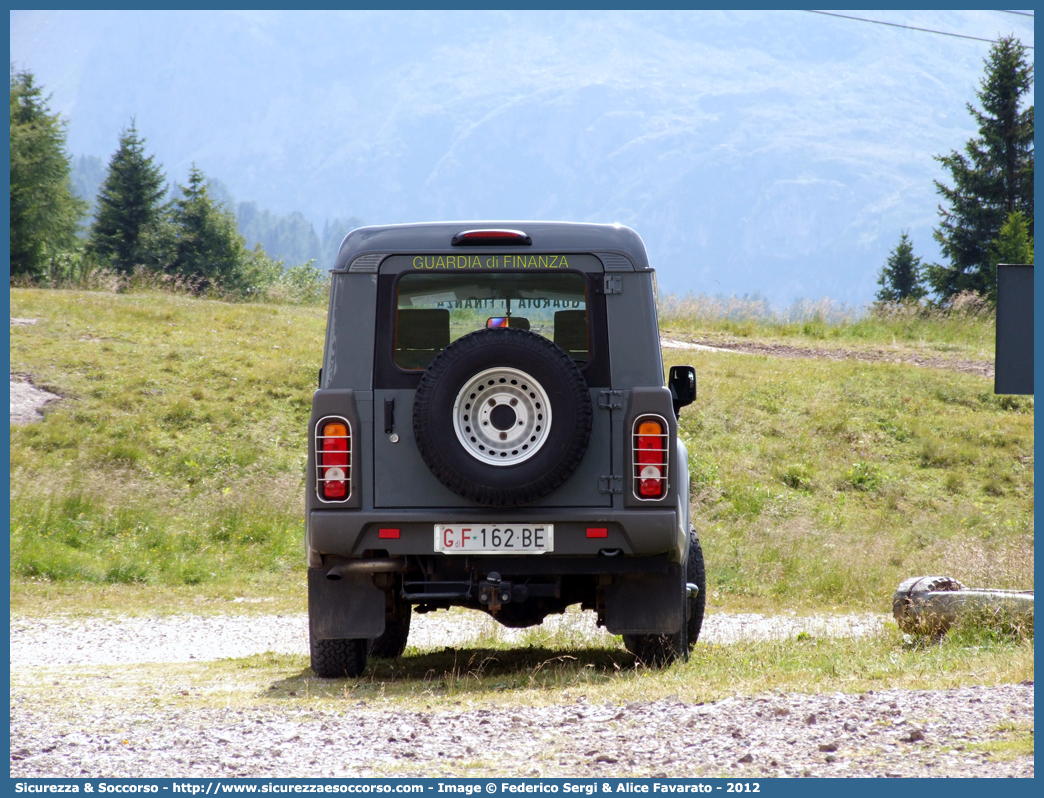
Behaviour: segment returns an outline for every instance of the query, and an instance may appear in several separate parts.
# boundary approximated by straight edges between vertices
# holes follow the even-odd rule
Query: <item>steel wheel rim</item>
[[[538,452],[549,438],[551,423],[551,410],[547,395],[542,386],[529,375],[515,368],[499,367],[480,372],[467,381],[458,394],[453,407],[454,430],[458,440],[469,455],[482,462],[496,466],[510,466],[526,461]]]

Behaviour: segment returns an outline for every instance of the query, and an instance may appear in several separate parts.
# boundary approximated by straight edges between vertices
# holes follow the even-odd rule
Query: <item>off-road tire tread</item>
[[[686,570],[686,581],[696,584],[699,588],[698,596],[686,599],[684,637],[682,633],[672,635],[624,635],[623,640],[626,648],[642,663],[648,667],[666,667],[678,659],[687,660],[700,634],[706,606],[706,584],[705,565],[701,546],[694,528],[690,527],[690,544]]]
[[[686,657],[692,650],[698,640],[701,631],[705,613],[707,596],[705,564],[701,545],[694,528],[690,528],[690,545],[689,558],[687,566],[687,581],[696,584],[700,591],[695,598],[688,600],[687,615],[687,648]]]
[[[310,642],[312,669],[319,678],[357,678],[364,672],[370,640],[364,639],[317,639],[313,637]]]

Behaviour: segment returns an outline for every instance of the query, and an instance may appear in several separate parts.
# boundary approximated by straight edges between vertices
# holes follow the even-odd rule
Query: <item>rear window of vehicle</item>
[[[406,274],[398,281],[394,355],[396,364],[403,369],[423,369],[452,342],[465,335],[478,330],[497,327],[513,327],[529,330],[551,340],[565,350],[582,368],[589,360],[588,311],[585,277],[577,273],[529,274],[505,273],[479,274]]]

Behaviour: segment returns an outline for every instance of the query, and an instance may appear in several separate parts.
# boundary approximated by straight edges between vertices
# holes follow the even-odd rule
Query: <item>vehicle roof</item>
[[[350,232],[340,245],[333,271],[346,271],[350,263],[361,255],[389,254],[468,253],[502,252],[515,249],[529,253],[616,253],[628,257],[636,270],[650,270],[647,254],[642,239],[634,230],[622,225],[537,221],[458,221],[362,227]],[[452,247],[450,241],[455,234],[472,229],[503,229],[520,230],[530,236],[533,245],[523,247],[489,246]]]

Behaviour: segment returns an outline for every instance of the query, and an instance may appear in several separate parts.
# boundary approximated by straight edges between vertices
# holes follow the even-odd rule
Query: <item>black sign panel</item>
[[[1034,322],[1033,265],[1010,265],[1000,264],[998,268],[998,281],[996,338],[995,394],[1033,394]]]

